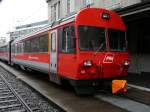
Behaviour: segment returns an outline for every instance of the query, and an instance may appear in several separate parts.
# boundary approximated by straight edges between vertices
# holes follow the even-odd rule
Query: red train
[[[82,94],[92,94],[96,92],[104,83],[111,83],[111,81],[115,79],[119,79],[127,76],[129,64],[130,64],[129,55],[127,51],[126,29],[124,24],[120,16],[114,12],[103,9],[93,8],[87,8],[80,11],[75,15],[67,19],[63,19],[54,23],[50,26],[42,30],[15,40],[7,45],[7,50],[0,53],[1,60],[4,54],[7,58],[7,61],[12,65],[18,65],[23,67],[32,69],[49,74],[49,79],[54,82],[60,84],[67,83],[74,87],[77,93]]]

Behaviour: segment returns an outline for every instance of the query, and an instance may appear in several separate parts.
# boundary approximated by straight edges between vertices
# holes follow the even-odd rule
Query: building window
[[[58,2],[57,2],[51,6],[51,22],[53,22],[59,19],[60,19],[61,9],[61,5],[59,0]]]
[[[60,1],[58,1],[58,19],[60,19],[61,10]]]
[[[86,6],[91,6],[93,4],[93,0],[83,0],[83,5]]]
[[[83,0],[83,6],[86,6],[86,0]]]
[[[52,13],[51,11],[51,16],[52,22],[55,21],[56,21],[56,8],[57,4],[55,4],[51,7]]]
[[[57,11],[57,4],[54,4],[54,21],[56,21],[56,17],[57,13],[56,15]]]
[[[75,10],[75,0],[67,0],[67,15],[70,15],[71,12],[72,14]]]
[[[54,8],[55,7],[51,6],[51,23],[53,20],[53,16]]]
[[[70,0],[67,0],[67,13],[69,16],[70,12]]]

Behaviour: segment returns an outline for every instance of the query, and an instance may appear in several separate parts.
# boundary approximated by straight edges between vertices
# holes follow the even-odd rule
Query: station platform
[[[149,88],[150,90],[150,73],[146,73],[138,74],[129,73],[128,77],[126,78],[128,83],[134,85],[142,87]]]
[[[24,72],[21,70],[17,70],[12,67],[7,65],[7,64],[0,62],[0,66],[2,67],[9,72],[16,76],[16,78],[20,79],[21,80],[32,87],[34,89],[37,91],[49,100],[53,102],[57,105],[63,109],[67,112],[109,112],[111,109],[111,112],[125,112],[127,111],[118,107],[108,103],[102,100],[95,98],[94,98],[90,96],[79,96],[75,95],[74,91],[73,91],[66,89],[62,88],[62,86],[58,85],[55,84],[50,82],[44,78],[42,78],[42,75],[46,75],[44,74],[40,75],[36,72],[26,73],[24,70]]]
[[[119,96],[113,95],[103,92],[94,96],[86,96],[84,97],[75,95],[74,91],[65,89],[60,86],[57,85],[50,82],[44,78],[42,78],[44,74],[40,75],[36,72],[27,72],[18,69],[14,69],[13,67],[7,65],[7,64],[0,62],[0,66],[1,66],[9,72],[10,72],[16,76],[16,77],[29,85],[48,99],[64,109],[65,111],[70,112],[109,112],[111,109],[111,112],[128,112],[126,111],[135,112],[148,112],[150,109],[150,90],[148,87],[147,90],[144,86],[144,80],[145,79],[148,81],[148,76],[142,76],[143,78],[140,76],[132,74],[129,74],[128,79],[127,77],[128,85],[128,91],[126,95],[124,96]],[[143,88],[144,88],[144,91],[142,91],[138,88]],[[138,87],[132,87],[132,85]],[[142,81],[143,83],[138,82]]]

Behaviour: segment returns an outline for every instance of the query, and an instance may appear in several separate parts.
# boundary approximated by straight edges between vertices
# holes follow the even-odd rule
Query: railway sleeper
[[[0,104],[4,103],[13,102],[17,102],[19,100],[15,99],[10,99],[12,100],[5,100],[7,101],[3,100],[5,101],[0,101]]]
[[[15,96],[13,95],[9,96],[0,96],[0,101],[2,99],[6,99],[15,98]]]
[[[11,108],[20,107],[23,105],[21,104],[13,104],[11,105],[2,106],[1,105],[0,110],[5,109]]]

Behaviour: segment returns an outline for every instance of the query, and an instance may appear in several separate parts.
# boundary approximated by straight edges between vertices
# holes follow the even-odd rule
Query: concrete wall
[[[142,1],[140,0],[121,0],[122,7],[126,7],[134,4],[139,3]]]
[[[69,0],[71,1],[70,7],[71,9],[71,13],[74,12],[76,12],[81,9],[85,7],[85,2],[88,1],[90,4],[91,2],[91,7],[99,7],[109,9],[123,8],[137,3],[141,2],[141,0]],[[68,13],[67,15],[67,0],[49,0],[48,3],[48,14],[49,22],[51,22],[51,6],[59,1],[60,1],[61,7],[60,6],[61,10],[61,18],[67,17]]]
[[[141,19],[137,18],[133,20],[132,19],[126,23],[127,27],[127,33],[129,50],[131,59],[132,59],[132,62],[130,67],[129,72],[141,74],[139,73],[143,72],[149,72],[150,74],[150,49],[149,45],[150,41],[150,30],[146,28],[150,26],[150,16],[148,17],[149,16],[144,17],[141,15],[140,14]],[[143,14],[144,16],[144,13]]]
[[[140,68],[139,63],[138,57],[139,58],[137,53],[138,51],[138,42],[139,38],[138,40],[139,36],[139,30],[138,25],[139,27],[139,22],[131,22],[133,23],[128,23],[127,28],[127,32],[128,36],[127,34],[128,42],[128,46],[130,54],[130,57],[132,61],[130,67],[129,71],[133,73],[140,73],[140,69],[138,68]]]

